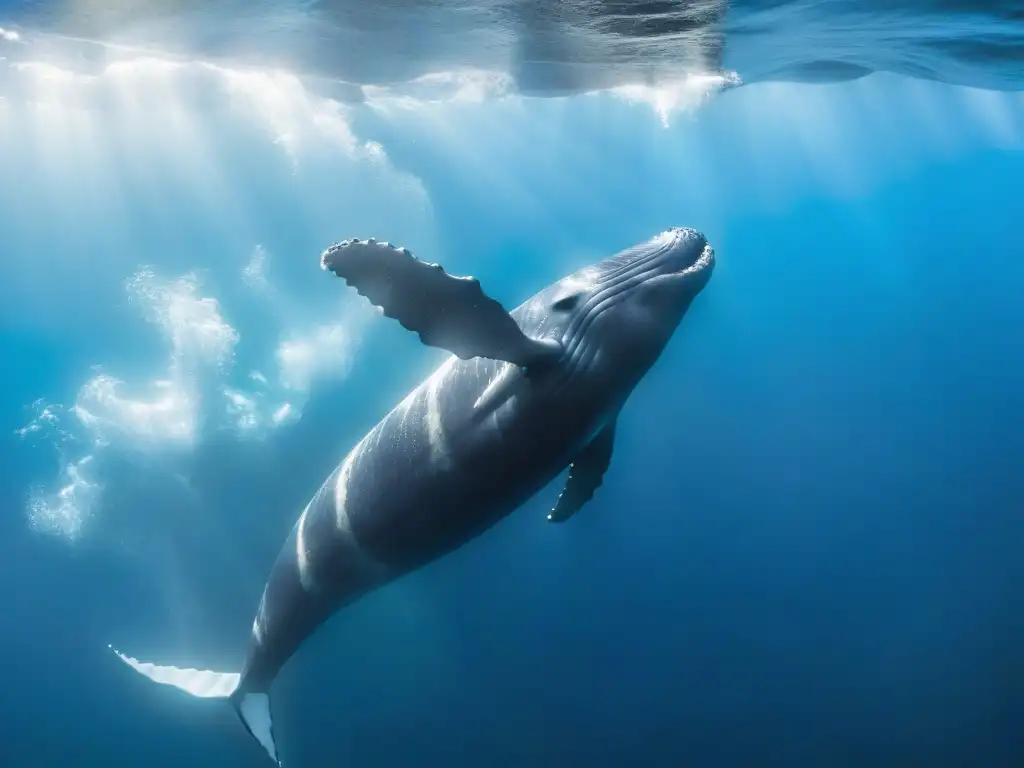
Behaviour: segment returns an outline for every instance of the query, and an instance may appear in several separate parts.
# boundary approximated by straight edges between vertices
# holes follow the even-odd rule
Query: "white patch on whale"
[[[265,693],[251,693],[244,696],[239,705],[239,713],[257,741],[261,744],[275,763],[280,764],[273,735],[269,696]]]
[[[180,668],[173,666],[162,666],[140,661],[124,654],[110,644],[109,648],[125,663],[147,678],[155,682],[172,686],[199,698],[223,698],[231,695],[238,685],[241,676],[237,673],[222,673],[191,668]]]
[[[448,448],[445,441],[444,430],[441,417],[440,402],[439,398],[441,386],[451,369],[459,359],[453,355],[434,372],[424,385],[426,410],[425,423],[431,453],[435,462],[442,465],[448,461]]]
[[[172,686],[195,697],[204,698],[223,699],[231,697],[237,690],[241,680],[240,674],[154,664],[140,661],[121,652],[112,645],[107,645],[122,661],[140,674],[154,682]],[[243,695],[237,705],[239,715],[254,737],[266,751],[275,764],[280,764],[274,739],[269,695],[264,692],[248,692]]]
[[[261,596],[260,602],[253,621],[252,636],[256,644],[262,644],[264,639],[264,629],[266,622],[266,590]]]
[[[348,484],[353,464],[357,456],[361,452],[364,443],[360,441],[345,458],[337,474],[335,482],[335,495],[334,500],[335,504],[336,526],[339,531],[351,536],[351,525],[347,511],[347,496]]]
[[[312,571],[312,565],[309,559],[309,551],[305,538],[305,527],[308,516],[309,506],[307,505],[300,517],[296,527],[296,559],[300,581],[305,591],[311,591],[316,587],[315,577]]]

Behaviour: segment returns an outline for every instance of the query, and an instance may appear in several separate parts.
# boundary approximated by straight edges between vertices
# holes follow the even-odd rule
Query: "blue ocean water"
[[[508,307],[569,271],[673,225],[704,231],[719,255],[714,277],[620,418],[613,466],[595,499],[563,527],[545,522],[560,480],[472,544],[340,612],[289,664],[274,690],[275,727],[285,766],[890,766],[1024,765],[1024,564],[1023,236],[1020,227],[1024,148],[1018,5],[905,4],[890,18],[854,2],[723,7],[649,3],[556,6],[646,20],[657,50],[564,43],[579,22],[527,3],[507,26],[477,24],[516,55],[453,33],[453,20],[491,6],[438,5],[420,15],[392,4],[365,18],[349,3],[243,8],[151,4],[125,24],[118,4],[0,5],[5,69],[0,84],[0,349],[2,356],[0,565],[3,765],[18,768],[76,765],[269,765],[223,702],[197,700],[134,675],[106,647],[177,666],[238,669],[263,584],[281,542],[311,494],[356,441],[446,356],[373,312],[316,263],[323,246],[349,236],[386,238],[481,284]],[[723,14],[697,30],[700,69],[670,56],[683,31],[658,25],[695,12]],[[597,81],[552,87],[550,61],[571,69],[596,49],[608,55],[581,67]],[[363,56],[330,63],[315,54],[360,30]],[[326,14],[333,22],[306,48],[295,41]],[[359,85],[359,98],[338,98],[337,79]],[[561,54],[525,55],[556,37]],[[301,58],[289,73],[276,67],[285,52]],[[922,59],[920,37],[944,42]],[[274,69],[243,56],[266,50]],[[524,87],[523,71],[548,73]]]

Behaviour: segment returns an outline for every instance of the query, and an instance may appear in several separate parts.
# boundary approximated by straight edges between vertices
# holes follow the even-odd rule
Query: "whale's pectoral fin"
[[[616,425],[614,419],[589,443],[571,463],[567,482],[553,510],[548,516],[550,522],[565,522],[592,498],[597,488],[602,484],[604,476],[610,464],[613,450]]]
[[[406,328],[417,333],[424,344],[445,349],[462,359],[482,357],[505,361],[527,368],[555,359],[561,346],[555,341],[532,339],[523,333],[516,322],[496,300],[486,295],[475,278],[451,276],[439,265],[420,261],[407,250],[370,240],[347,240],[331,246],[321,254],[321,266],[340,277],[382,310],[384,315],[397,320]]]

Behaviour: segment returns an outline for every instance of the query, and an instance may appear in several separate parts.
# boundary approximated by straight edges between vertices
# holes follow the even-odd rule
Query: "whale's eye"
[[[552,308],[559,311],[569,311],[575,308],[579,303],[582,296],[582,292],[576,292],[567,295],[557,300],[552,304]]]

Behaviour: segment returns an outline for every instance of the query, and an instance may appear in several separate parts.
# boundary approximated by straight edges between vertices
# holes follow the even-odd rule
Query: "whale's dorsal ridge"
[[[345,240],[328,247],[321,255],[321,268],[332,272],[405,328],[417,333],[424,344],[445,349],[461,359],[481,357],[505,361],[526,368],[555,359],[562,349],[557,342],[532,338],[524,334],[514,319],[499,302],[486,294],[475,277],[450,276],[440,265],[422,261],[407,250],[370,238]]]

